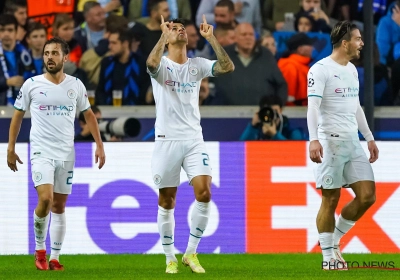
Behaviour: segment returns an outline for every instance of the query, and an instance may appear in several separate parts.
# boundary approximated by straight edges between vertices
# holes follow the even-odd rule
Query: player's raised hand
[[[99,163],[98,168],[100,169],[104,166],[105,162],[105,155],[104,148],[102,147],[97,147],[95,153],[95,162],[96,164]]]
[[[209,39],[213,36],[213,26],[208,24],[207,23],[205,15],[203,13],[203,23],[200,24],[200,33],[204,38],[208,40]]]
[[[309,152],[310,158],[313,162],[320,163],[322,162],[321,158],[323,158],[323,148],[319,141],[317,140],[313,140],[315,141],[311,141],[309,147]]]
[[[379,154],[379,151],[375,142],[376,141],[369,141],[368,144],[368,149],[370,153],[370,155],[369,162],[371,163],[375,162],[378,158]]]
[[[167,34],[171,32],[172,27],[172,23],[167,21],[166,23],[164,20],[164,18],[161,14],[161,25],[160,25],[162,32]]]
[[[17,164],[16,165],[17,160],[20,164],[24,164],[23,163],[20,159],[18,155],[15,152],[9,151],[7,153],[7,163],[9,167],[13,172],[18,171]]]

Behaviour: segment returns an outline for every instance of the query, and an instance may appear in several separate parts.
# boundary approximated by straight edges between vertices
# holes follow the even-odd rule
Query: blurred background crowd
[[[154,105],[154,100],[145,62],[149,54],[161,35],[160,24],[161,14],[165,19],[182,18],[187,20],[188,43],[187,47],[188,57],[199,56],[214,59],[215,55],[211,47],[198,33],[203,13],[210,24],[214,24],[214,34],[234,62],[236,68],[233,73],[217,78],[202,80],[199,102],[200,106],[217,105],[258,105],[266,100],[273,100],[278,106],[307,106],[307,71],[311,65],[331,52],[329,34],[333,25],[340,20],[351,20],[363,31],[362,14],[363,0],[159,0],[100,0],[96,1],[78,0],[7,0],[1,2],[0,29],[0,105],[12,105],[23,82],[32,76],[43,73],[42,50],[46,39],[56,35],[68,42],[71,51],[65,72],[81,79],[88,89],[91,105]],[[375,45],[374,50],[374,61],[375,75],[374,84],[375,106],[400,105],[400,0],[374,0]],[[359,71],[360,83],[360,100],[363,101],[363,56],[354,63]],[[122,100],[116,104],[113,95]]]

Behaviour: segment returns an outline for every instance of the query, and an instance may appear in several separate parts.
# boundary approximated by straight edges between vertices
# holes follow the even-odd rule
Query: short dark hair
[[[191,22],[188,20],[181,18],[175,18],[177,19],[172,19],[171,22],[173,23],[177,23],[182,24],[185,28],[188,24],[189,26]]]
[[[118,34],[119,36],[118,38],[121,43],[125,42],[126,40],[129,44],[129,46],[132,42],[132,35],[129,29],[127,28],[119,28],[113,31],[110,31],[110,34]]]
[[[115,33],[115,31],[121,28],[127,28],[129,22],[127,18],[125,17],[113,14],[110,14],[106,19],[105,24],[105,28],[106,32]]]
[[[283,103],[281,98],[277,95],[266,95],[261,98],[259,103],[259,107],[262,108],[269,106],[278,105],[282,108],[283,107]]]
[[[147,4],[147,10],[149,14],[150,15],[151,15],[151,11],[152,11],[158,8],[159,3],[163,2],[167,2],[167,0],[149,0]]]
[[[30,22],[27,27],[27,32],[26,37],[28,37],[32,34],[31,33],[37,30],[44,30],[47,36],[47,30],[45,26],[39,22],[33,21],[34,22]]]
[[[58,37],[54,37],[46,41],[43,48],[43,53],[46,46],[50,44],[60,44],[61,46],[62,52],[64,55],[68,55],[70,50],[69,49],[68,43],[62,39]]]
[[[343,40],[350,41],[351,39],[351,32],[356,29],[358,29],[357,25],[354,24],[348,21],[340,21],[334,26],[330,35],[331,41],[332,46],[333,44],[333,48],[337,48],[340,47]]]
[[[230,12],[234,12],[234,3],[230,0],[220,0],[220,2],[219,0],[215,6],[216,7],[228,7],[228,9]]]
[[[4,26],[3,27],[7,25],[14,25],[16,31],[18,27],[18,22],[14,16],[15,15],[7,14],[2,14],[4,15],[0,15],[0,26]]]
[[[5,4],[5,10],[4,8],[5,13],[10,14],[14,14],[18,9],[19,8],[27,8],[27,1],[25,0],[7,0]]]
[[[88,1],[84,4],[83,11],[83,15],[86,16],[89,11],[93,8],[101,5],[96,1]]]

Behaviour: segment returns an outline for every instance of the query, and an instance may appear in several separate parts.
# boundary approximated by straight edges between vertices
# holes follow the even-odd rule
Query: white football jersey
[[[350,62],[345,66],[339,64],[329,57],[326,57],[313,65],[308,72],[308,97],[322,98],[319,112],[318,127],[318,139],[325,139],[348,140],[358,140],[358,126],[356,118],[356,113],[359,103],[359,86],[358,73],[356,67]]]
[[[203,138],[200,124],[199,95],[201,80],[206,77],[212,76],[212,70],[215,62],[204,58],[188,58],[187,62],[183,64],[178,64],[163,56],[158,69],[155,74],[150,73],[156,108],[155,140],[185,140]]]
[[[57,160],[70,161],[75,161],[74,140],[74,122],[77,110],[84,111],[90,108],[90,104],[87,97],[86,88],[80,80],[67,74],[65,79],[58,85],[51,82],[44,77],[44,74],[28,79],[21,88],[14,105],[15,109],[25,111],[29,109],[31,113],[31,123],[30,140],[31,158],[43,157]]]

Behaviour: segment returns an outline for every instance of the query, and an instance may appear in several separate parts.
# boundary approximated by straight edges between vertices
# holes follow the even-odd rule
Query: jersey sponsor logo
[[[314,84],[314,79],[313,78],[309,78],[308,81],[308,87],[312,87]]]
[[[54,115],[67,116],[71,116],[71,112],[74,110],[74,106],[70,105],[39,105],[39,109],[40,111],[44,111],[48,112],[45,114],[50,115]]]
[[[165,80],[165,85],[173,87],[172,90],[173,91],[184,93],[194,93],[193,87],[194,88],[195,88],[197,84],[197,82],[181,82],[169,80]]]
[[[345,88],[337,88],[335,89],[335,93],[344,94],[343,97],[353,97],[358,96],[359,88],[355,87],[349,87]]]
[[[70,99],[74,99],[76,96],[76,92],[74,90],[70,89],[71,90],[68,90],[67,94]]]
[[[198,69],[195,67],[190,67],[189,69],[189,73],[194,76],[196,76],[198,73]]]

